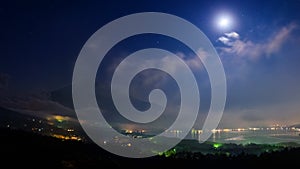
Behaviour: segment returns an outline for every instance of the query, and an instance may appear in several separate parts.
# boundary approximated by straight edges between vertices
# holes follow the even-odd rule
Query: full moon
[[[219,22],[219,26],[222,27],[227,27],[229,24],[229,19],[225,17],[223,18],[221,18]]]
[[[217,21],[217,25],[220,29],[224,29],[222,30],[230,28],[232,25],[232,18],[230,16],[226,15],[223,15],[218,17],[216,23]]]

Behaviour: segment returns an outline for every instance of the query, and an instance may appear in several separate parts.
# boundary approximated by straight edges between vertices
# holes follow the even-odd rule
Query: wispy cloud
[[[205,51],[201,49],[197,51],[197,56],[194,54],[186,54],[182,52],[179,52],[175,53],[176,56],[183,60],[186,65],[193,71],[198,71],[204,69],[204,67],[202,63],[208,56],[208,55]],[[168,70],[170,71],[166,73],[172,73],[177,74],[175,73],[181,72],[179,63],[174,59],[166,56],[167,57],[160,58],[160,60],[157,60],[157,58],[155,58],[148,60],[144,60],[144,61],[143,65],[138,65],[144,67],[148,67],[145,65],[154,65],[159,64],[164,70]],[[158,73],[149,72],[145,71],[147,72],[143,72],[142,76],[144,76],[143,86],[144,85],[154,85],[154,87],[157,87],[162,85],[166,83],[166,79],[168,79],[164,74]],[[121,58],[118,58],[113,61],[106,71],[110,74],[112,74],[119,65],[120,61],[121,63]],[[136,63],[126,62],[128,61],[124,60],[123,63],[127,69],[123,71],[123,74],[126,74],[127,70],[129,70],[137,66]],[[201,57],[201,60],[198,58]]]
[[[180,57],[188,66],[190,69],[195,70],[199,70],[203,68],[203,65],[200,59],[198,58],[201,57],[201,59],[205,59],[206,58],[208,54],[204,51],[202,50],[198,50],[197,52],[197,56],[193,55],[185,55],[184,53],[178,52],[176,55]],[[200,57],[197,57],[198,56]]]
[[[296,24],[292,23],[288,25],[283,27],[278,31],[267,39],[266,41],[258,43],[256,43],[250,40],[241,40],[239,34],[235,32],[225,33],[223,37],[222,35],[218,40],[227,46],[225,47],[220,48],[222,53],[226,54],[230,54],[235,55],[241,57],[246,57],[250,59],[256,59],[260,57],[269,57],[273,54],[279,51],[283,45],[290,36],[291,32],[298,27]]]
[[[9,109],[13,109],[13,110],[27,114],[28,114],[39,117],[46,117],[50,115],[59,115],[66,116],[75,117],[75,111],[59,103],[45,98],[41,98],[32,96],[17,96],[19,97],[14,97],[3,99],[0,100],[0,106],[5,107]]]

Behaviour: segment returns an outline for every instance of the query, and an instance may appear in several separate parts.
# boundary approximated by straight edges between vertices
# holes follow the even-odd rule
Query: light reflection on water
[[[229,143],[244,144],[248,143],[265,144],[273,144],[285,142],[291,142],[300,143],[300,135],[299,137],[300,132],[293,131],[279,130],[269,131],[271,130],[260,130],[256,131],[239,131],[219,132],[214,132],[208,141],[218,142],[225,143]],[[189,138],[200,140],[200,134],[196,133],[188,135],[186,138],[191,139]]]

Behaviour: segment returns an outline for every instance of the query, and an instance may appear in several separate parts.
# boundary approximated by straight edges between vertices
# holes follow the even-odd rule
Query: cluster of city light
[[[291,127],[293,128],[290,129],[296,131],[300,132],[300,128]]]
[[[111,139],[113,140],[104,140],[103,143],[104,145],[109,144],[120,145],[118,146],[125,147],[130,147],[132,146],[132,142],[131,144],[130,139],[116,136]]]
[[[275,126],[277,127],[261,128],[256,127],[244,128],[235,128],[231,129],[227,128],[221,129],[215,129],[211,130],[212,133],[229,132],[236,132],[251,131],[270,130],[287,130],[296,131],[300,132],[300,128],[290,127],[292,128],[284,127],[279,127]],[[52,136],[60,139],[67,140],[80,140],[82,139],[76,136],[66,136],[57,134],[53,134]],[[128,142],[128,140],[121,140],[117,137],[115,137],[114,140],[115,143],[118,143],[125,147],[129,147],[133,146]],[[144,133],[147,131],[143,130],[137,130],[125,129],[124,132],[125,134]],[[194,135],[200,134],[203,133],[203,130],[195,129],[194,128],[191,130],[191,134]],[[178,130],[172,130],[168,131],[168,132],[176,134],[176,135],[181,133],[184,131]],[[71,132],[75,131],[73,130],[75,129],[66,129],[66,131]],[[109,141],[104,141],[104,144],[107,144],[108,142]]]
[[[52,134],[51,136],[59,139],[66,140],[72,140],[81,141],[82,139],[80,137],[76,136],[66,136],[58,134]]]
[[[197,130],[193,128],[191,131],[191,134],[200,134],[204,131],[200,130]]]
[[[48,121],[52,121],[53,120],[58,122],[61,123],[70,119],[70,118],[66,116],[54,115],[55,116],[51,116],[47,118]]]
[[[175,133],[182,133],[182,131],[180,130],[171,130],[168,132]]]
[[[138,130],[126,129],[125,129],[122,131],[126,134],[140,133],[144,133],[147,131],[143,129]]]
[[[211,130],[212,133],[229,132],[234,132],[238,131],[236,132],[250,131],[254,131],[271,130],[283,130],[298,131],[299,133],[300,129],[300,128],[290,127],[281,127],[275,126],[277,127],[272,127],[260,128],[256,127],[244,128],[235,128],[231,129],[227,128],[221,129],[215,129]],[[203,131],[204,130],[194,129],[194,127],[191,131],[191,134],[201,134]],[[173,130],[169,132],[178,133],[182,132],[183,131],[177,130]]]
[[[133,130],[125,130],[125,133],[128,134],[132,134],[133,132]]]

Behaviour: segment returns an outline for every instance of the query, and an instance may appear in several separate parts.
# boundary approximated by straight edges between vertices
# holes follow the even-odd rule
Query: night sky
[[[266,126],[274,124],[289,125],[300,123],[300,65],[300,12],[300,1],[265,1],[256,0],[252,1],[139,1],[121,2],[111,1],[107,2],[65,1],[22,1],[2,2],[0,6],[1,25],[0,30],[0,54],[1,58],[0,75],[0,106],[16,109],[49,114],[60,114],[75,117],[72,109],[66,105],[49,99],[45,94],[71,85],[74,65],[81,49],[90,36],[100,28],[111,21],[123,16],[139,12],[162,12],[172,14],[183,18],[194,24],[205,33],[216,49],[224,66],[227,80],[227,101],[220,127],[241,127]],[[109,70],[108,69],[126,55],[137,49],[148,47],[162,47],[168,49],[184,56],[195,74],[202,75],[197,81],[200,85],[200,92],[202,96],[200,112],[207,111],[209,100],[209,81],[201,64],[194,63],[189,51],[185,46],[165,37],[151,35],[151,36],[133,37],[115,47],[113,51],[108,55],[103,70],[104,74],[99,75],[99,83],[106,83]],[[171,86],[165,90],[173,90],[177,86]]]

